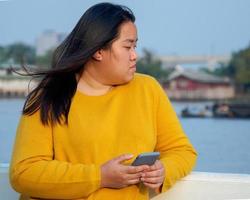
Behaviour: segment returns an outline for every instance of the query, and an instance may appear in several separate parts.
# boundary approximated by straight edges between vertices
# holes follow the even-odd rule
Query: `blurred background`
[[[191,0],[187,1],[181,0],[149,0],[145,1],[127,0],[116,0],[111,2],[128,6],[135,13],[139,39],[137,49],[139,56],[137,67],[138,72],[149,74],[157,78],[168,95],[178,115],[184,130],[199,153],[196,171],[240,173],[250,174],[250,60],[250,0]],[[32,69],[42,69],[49,68],[53,51],[65,38],[71,31],[83,13],[92,5],[102,1],[86,0],[16,0],[0,1],[0,163],[9,163],[16,130],[24,101],[28,91],[28,84],[31,88],[35,81],[30,84],[30,79],[13,73],[11,69],[22,72],[22,65]]]

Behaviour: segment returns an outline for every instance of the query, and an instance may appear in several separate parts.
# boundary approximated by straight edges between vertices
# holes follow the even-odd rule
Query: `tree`
[[[54,50],[52,49],[50,50],[49,50],[44,54],[46,55],[41,56],[37,56],[36,59],[36,65],[40,67],[47,68],[51,68],[51,64]]]
[[[0,47],[0,63],[4,62],[6,59],[6,54],[5,56],[6,52],[5,54],[5,48],[1,46]]]
[[[246,92],[250,92],[250,44],[248,47],[232,54],[232,57],[229,63],[230,64],[221,64],[220,67],[216,68],[215,70],[211,71],[204,69],[202,70],[204,70],[215,75],[222,76],[226,76],[232,79],[235,84],[236,88],[237,86],[237,91],[245,93]]]
[[[8,61],[6,60],[12,59],[16,62],[14,63],[23,64],[34,64],[35,60],[35,48],[31,46],[21,43],[16,43],[9,45],[4,48],[5,54],[4,52],[4,57],[3,61]]]
[[[206,67],[201,67],[200,70],[206,73],[217,76],[222,77],[227,77],[232,78],[232,74],[234,73],[230,72],[230,71],[228,67],[229,66],[223,63],[220,63],[218,67],[212,70]]]
[[[161,82],[166,80],[170,72],[166,70],[162,69],[162,64],[160,60],[155,58],[154,54],[145,48],[143,51],[143,56],[138,60],[137,65],[137,71],[141,73],[148,74],[156,78],[157,79]]]
[[[233,54],[232,58],[228,66],[228,73],[235,81],[235,82],[237,85],[242,91],[243,92],[250,92],[250,44],[248,47],[238,52]]]

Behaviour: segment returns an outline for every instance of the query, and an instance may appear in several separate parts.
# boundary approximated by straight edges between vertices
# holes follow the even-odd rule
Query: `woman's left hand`
[[[165,170],[163,165],[161,161],[157,160],[154,164],[154,165],[151,166],[150,165],[148,170],[144,172],[141,178],[141,180],[145,186],[149,187],[150,188],[155,190],[156,189],[160,189],[161,185],[162,186],[165,176]]]

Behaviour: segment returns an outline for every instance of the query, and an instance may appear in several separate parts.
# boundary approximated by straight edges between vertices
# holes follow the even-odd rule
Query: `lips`
[[[137,71],[136,70],[136,65],[133,66],[128,69],[133,72]]]

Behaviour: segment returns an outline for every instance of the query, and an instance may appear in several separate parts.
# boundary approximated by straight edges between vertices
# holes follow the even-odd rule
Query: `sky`
[[[159,55],[227,55],[244,48],[250,45],[250,0],[125,0],[111,0],[110,2],[128,6],[134,13],[136,17],[136,23],[138,30],[138,52],[141,53],[144,47]],[[0,45],[7,45],[16,42],[22,42],[34,45],[36,39],[43,31],[52,29],[58,32],[69,33],[73,28],[86,9],[95,4],[104,1],[85,0],[0,0]]]

